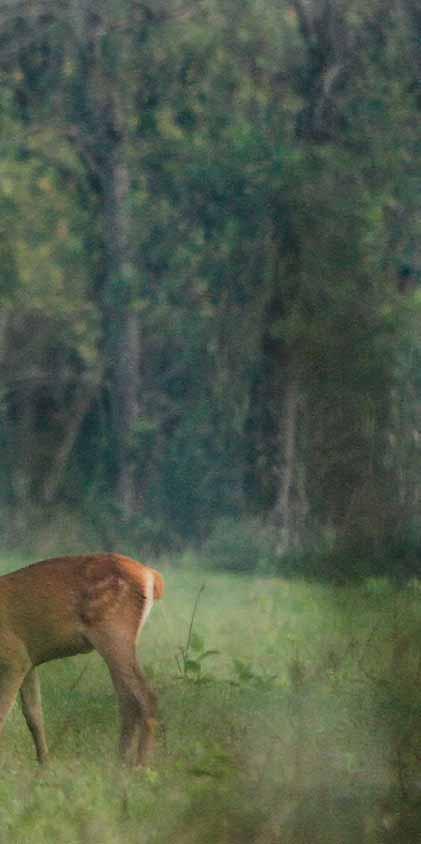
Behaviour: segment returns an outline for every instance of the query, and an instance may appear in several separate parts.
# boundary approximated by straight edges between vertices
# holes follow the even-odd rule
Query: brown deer
[[[136,641],[155,600],[162,597],[164,588],[163,578],[158,572],[127,557],[107,553],[49,559],[0,577],[0,731],[20,689],[23,712],[34,741],[38,762],[45,763],[48,755],[37,666],[50,660],[97,650],[107,664],[118,699],[121,719],[120,755],[126,764],[142,764],[146,754],[152,745],[155,723],[155,698],[139,669],[136,657]]]

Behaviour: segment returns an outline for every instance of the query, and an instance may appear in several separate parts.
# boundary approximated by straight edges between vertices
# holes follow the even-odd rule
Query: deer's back
[[[89,626],[99,624],[109,616],[118,613],[120,604],[128,597],[142,605],[142,572],[146,569],[136,562],[114,554],[93,554],[89,555],[56,558],[39,562],[0,578],[0,652],[2,639],[13,633],[20,641],[24,642],[33,664],[64,656],[92,650],[86,636]]]

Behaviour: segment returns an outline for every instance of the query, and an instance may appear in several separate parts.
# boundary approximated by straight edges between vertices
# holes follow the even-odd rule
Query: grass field
[[[128,775],[120,770],[115,757],[118,734],[117,709],[106,667],[96,654],[51,663],[41,669],[47,730],[52,753],[49,767],[40,773],[19,706],[10,714],[0,745],[0,844],[68,842],[203,844],[372,844],[385,841],[406,844],[421,841],[421,586],[416,581],[400,591],[385,581],[368,581],[357,586],[332,587],[300,582],[209,573],[183,568],[165,571],[167,586],[166,600],[156,607],[142,634],[139,659],[159,695],[161,726],[155,753],[147,770]],[[200,595],[188,648],[193,606]]]

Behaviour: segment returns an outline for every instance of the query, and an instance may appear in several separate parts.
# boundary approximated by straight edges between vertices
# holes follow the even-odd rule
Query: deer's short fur
[[[118,554],[93,554],[45,560],[0,578],[0,731],[20,689],[23,711],[35,745],[38,761],[46,762],[48,751],[44,726],[37,666],[50,660],[87,652],[96,649],[108,666],[119,703],[121,722],[120,752],[124,762],[140,765],[152,743],[155,720],[155,698],[139,669],[136,657],[136,641],[153,604],[163,593],[163,579],[157,571]]]

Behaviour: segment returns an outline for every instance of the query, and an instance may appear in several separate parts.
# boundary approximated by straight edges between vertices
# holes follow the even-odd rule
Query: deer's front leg
[[[28,672],[20,689],[22,709],[27,724],[32,736],[35,745],[38,762],[42,764],[46,763],[48,756],[48,749],[45,731],[42,707],[41,694],[39,676],[35,667]]]

